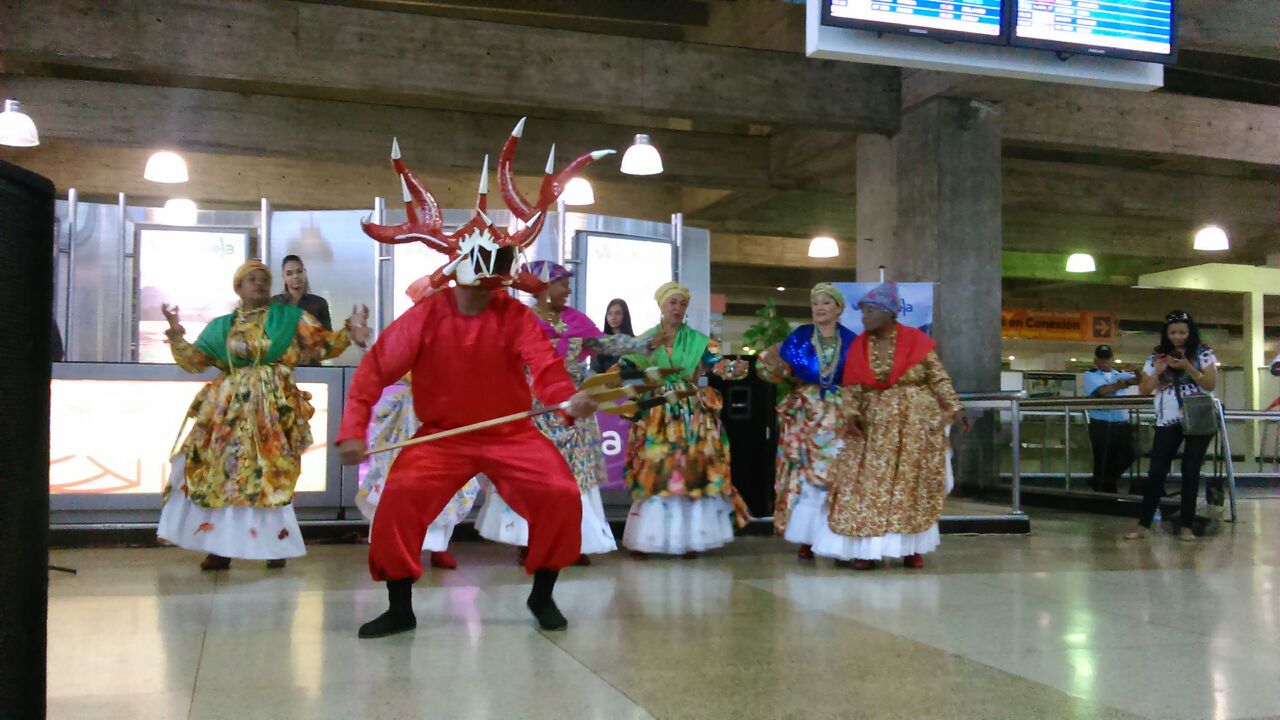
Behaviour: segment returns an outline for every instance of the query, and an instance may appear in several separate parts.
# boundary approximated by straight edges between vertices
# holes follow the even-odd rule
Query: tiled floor
[[[50,578],[49,717],[70,719],[503,718],[1247,718],[1280,717],[1280,500],[1242,502],[1242,521],[1214,539],[1186,546],[1163,534],[1139,544],[1116,540],[1129,521],[1034,511],[1033,536],[948,537],[923,572],[894,567],[864,574],[795,560],[792,547],[771,538],[746,538],[704,559],[634,561],[618,554],[566,571],[556,594],[572,626],[562,634],[537,633],[522,604],[528,590],[511,548],[479,543],[455,544],[461,570],[431,573],[416,588],[417,633],[376,641],[357,641],[355,627],[384,609],[385,592],[366,578],[363,546],[317,546],[283,571],[268,571],[259,563],[237,563],[227,574],[201,574],[193,554],[171,549],[57,551],[52,561],[79,568],[80,575]]]

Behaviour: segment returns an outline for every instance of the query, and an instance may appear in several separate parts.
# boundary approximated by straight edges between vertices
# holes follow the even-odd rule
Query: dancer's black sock
[[[554,601],[552,594],[558,575],[558,571],[549,569],[540,569],[535,571],[532,589],[527,601],[527,605],[543,630],[564,630],[567,626],[567,621],[560,612]]]
[[[412,606],[412,591],[413,579],[405,579],[387,582],[388,595],[391,612],[401,617],[414,617]]]
[[[412,607],[412,578],[386,582],[390,608],[377,618],[361,626],[359,633],[360,638],[376,638],[416,629],[416,619]]]
[[[539,569],[534,572],[532,589],[529,598],[533,602],[543,602],[551,600],[555,584],[558,578],[558,571],[550,569]]]

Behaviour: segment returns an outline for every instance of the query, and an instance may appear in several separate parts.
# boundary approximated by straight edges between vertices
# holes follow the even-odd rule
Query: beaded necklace
[[[838,363],[838,350],[840,346],[840,337],[838,331],[830,338],[823,336],[820,328],[815,326],[811,341],[815,349],[819,365],[819,375],[820,387],[828,389],[834,386],[835,374]]]

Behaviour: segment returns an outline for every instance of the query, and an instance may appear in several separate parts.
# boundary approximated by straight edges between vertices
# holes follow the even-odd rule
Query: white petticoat
[[[528,525],[524,518],[514,511],[493,488],[492,484],[485,482],[486,497],[475,521],[476,532],[482,537],[491,541],[524,547],[528,545]],[[602,554],[615,551],[617,547],[616,540],[606,518],[598,487],[593,487],[582,494],[581,554]]]
[[[695,498],[684,496],[657,496],[633,503],[627,518],[622,545],[631,550],[647,553],[682,555],[689,552],[701,552],[729,544],[734,537],[733,506],[723,497]]]
[[[252,560],[267,560],[300,557],[306,554],[303,538],[292,504],[277,508],[258,508],[243,506],[230,506],[214,509],[200,507],[191,502],[185,492],[185,459],[180,455],[172,461],[169,496],[163,507],[157,532],[158,537],[181,548],[232,558]]]
[[[825,523],[820,529],[812,547],[813,552],[817,555],[846,561],[851,560],[879,560],[886,557],[897,558],[917,554],[924,554],[934,551],[940,544],[940,535],[937,523],[924,532],[907,534],[893,533],[876,537],[848,537],[833,533]]]
[[[819,530],[827,527],[828,517],[826,502],[828,491],[826,487],[803,482],[800,495],[792,509],[783,538],[788,542],[812,546],[817,539]]]
[[[876,537],[848,537],[832,532],[827,522],[828,512],[825,501],[821,510],[823,519],[811,544],[813,552],[817,555],[845,561],[854,560],[879,560],[887,557],[898,558],[916,554],[925,554],[936,550],[940,544],[940,534],[937,522],[923,532],[906,534],[894,533]],[[945,453],[945,491],[948,495],[954,487],[954,475],[952,466],[953,450],[948,441]],[[950,437],[951,427],[945,429],[946,437]]]

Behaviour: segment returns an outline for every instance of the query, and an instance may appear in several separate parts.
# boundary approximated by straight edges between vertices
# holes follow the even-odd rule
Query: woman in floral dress
[[[586,315],[567,305],[573,272],[558,264],[547,261],[535,261],[525,268],[545,285],[532,308],[544,332],[565,364],[576,385],[580,386],[589,374],[589,356],[596,354],[619,355],[652,349],[651,340],[626,335],[602,333]],[[536,427],[561,451],[578,482],[583,504],[582,550],[577,564],[590,565],[589,555],[616,551],[616,542],[605,515],[598,486],[607,479],[599,426],[594,416],[577,420],[573,425],[566,425],[559,414],[544,414],[535,418]],[[476,522],[477,533],[490,540],[525,547],[528,542],[528,523],[510,508],[486,482],[486,498]]]
[[[828,524],[820,529],[812,548],[815,554],[853,562],[854,570],[867,570],[884,557],[902,557],[906,568],[923,568],[923,555],[936,549],[940,542],[938,524],[947,490],[947,429],[954,421],[967,420],[949,376],[934,351],[935,342],[920,330],[896,323],[900,300],[895,283],[885,283],[873,289],[858,302],[866,331],[849,346],[843,372],[847,437],[829,473]]]
[[[689,288],[671,281],[659,287],[654,296],[662,312],[661,323],[640,337],[659,339],[659,347],[649,355],[627,355],[624,361],[638,368],[675,368],[681,372],[667,377],[665,383],[673,390],[696,390],[696,396],[682,398],[648,410],[632,427],[627,455],[626,480],[633,499],[622,541],[637,559],[653,553],[698,557],[702,552],[733,542],[735,520],[744,525],[748,517],[746,507],[730,481],[729,446],[719,416],[723,401],[716,390],[697,386],[697,379],[705,369],[732,380],[741,367],[720,359],[718,345],[683,322],[690,298]]]
[[[284,567],[285,559],[306,554],[291,502],[301,467],[301,455],[312,443],[309,421],[313,413],[308,394],[300,390],[293,379],[293,367],[342,354],[352,340],[362,344],[368,340],[367,308],[355,311],[340,331],[331,334],[297,306],[270,305],[271,274],[261,262],[249,260],[236,271],[232,285],[240,300],[239,309],[208,324],[194,344],[186,342],[176,307],[163,306],[173,357],[180,367],[195,374],[214,366],[223,372],[199,391],[186,416],[195,422],[175,456],[157,536],[180,547],[207,553],[202,570],[228,569],[232,557],[267,560],[269,567]]]
[[[377,447],[402,442],[413,437],[420,425],[414,409],[410,385],[411,379],[406,377],[405,382],[388,388],[380,401],[374,408],[369,430],[368,447]],[[455,527],[469,515],[480,489],[477,479],[473,479],[457,492],[430,525],[424,539],[423,550],[430,553],[430,566],[442,569],[457,569],[457,561],[447,549]],[[376,510],[390,469],[400,449],[372,455],[362,469],[355,503],[367,520],[374,523]]]
[[[791,384],[791,389],[777,405],[780,428],[776,460],[774,530],[790,542],[800,544],[798,555],[802,559],[813,559],[812,547],[818,530],[826,525],[827,476],[830,465],[844,445],[841,384],[845,355],[856,334],[838,321],[846,303],[843,294],[830,283],[819,283],[810,292],[813,323],[797,327],[782,344],[761,354],[756,373],[767,382]]]

